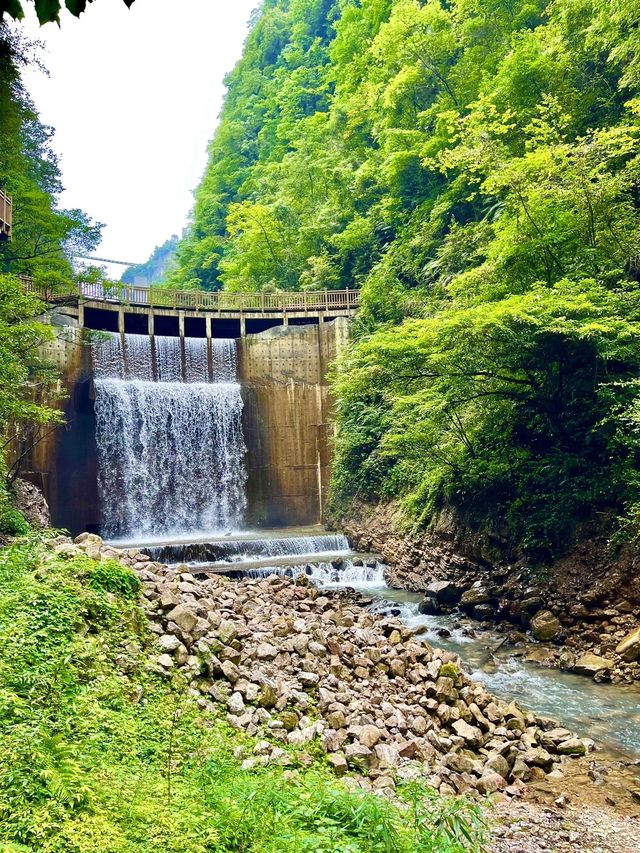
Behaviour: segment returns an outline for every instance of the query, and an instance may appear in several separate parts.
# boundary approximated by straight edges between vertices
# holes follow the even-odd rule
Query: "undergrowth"
[[[145,620],[136,603],[137,577],[118,563],[57,555],[41,541],[33,538],[0,550],[0,736],[2,743],[0,770],[0,850],[10,853],[194,853],[306,851],[333,853],[452,853],[482,849],[483,828],[480,808],[461,799],[444,799],[417,782],[400,785],[396,804],[373,794],[351,792],[320,762],[310,770],[272,767],[242,770],[233,752],[239,744],[251,752],[253,740],[228,728],[222,710],[215,714],[199,708],[187,685],[158,676],[150,660],[154,650]]]

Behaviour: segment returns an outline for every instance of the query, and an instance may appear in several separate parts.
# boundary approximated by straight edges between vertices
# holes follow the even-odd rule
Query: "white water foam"
[[[104,532],[108,537],[172,535],[192,531],[223,531],[241,528],[245,509],[245,448],[241,425],[242,403],[240,388],[227,362],[217,373],[227,379],[212,383],[199,381],[208,371],[207,341],[185,339],[185,363],[179,339],[158,336],[153,340],[141,335],[123,335],[114,334],[96,341],[93,348],[96,396],[95,405],[99,472],[98,476]],[[154,363],[159,381],[149,381],[154,369]],[[226,343],[226,350],[235,347],[234,340]]]

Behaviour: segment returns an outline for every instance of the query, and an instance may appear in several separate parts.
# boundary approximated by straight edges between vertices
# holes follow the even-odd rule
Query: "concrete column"
[[[149,311],[148,315],[148,335],[152,337],[154,336],[154,316],[153,311]]]
[[[212,319],[210,314],[205,314],[205,323],[206,337],[209,341],[212,337]]]
[[[240,316],[240,331],[241,337],[247,336],[246,335],[246,324],[245,317],[242,313]]]
[[[84,327],[84,302],[79,298],[78,305],[78,327],[80,328]]]
[[[178,311],[179,329],[179,334],[182,339],[185,335],[185,317],[183,311]]]
[[[289,321],[287,312],[284,312],[283,315],[283,324],[284,326],[288,326],[289,325]]]
[[[123,307],[118,308],[118,331],[123,335],[125,331],[125,312]]]

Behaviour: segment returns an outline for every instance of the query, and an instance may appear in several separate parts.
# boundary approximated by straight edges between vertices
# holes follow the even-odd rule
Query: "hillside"
[[[533,553],[552,553],[565,543],[575,523],[601,509],[613,510],[614,530],[634,536],[640,499],[638,350],[640,218],[638,139],[640,56],[635,4],[629,0],[453,0],[368,0],[348,2],[267,0],[255,21],[241,60],[227,79],[228,93],[196,199],[190,231],[179,246],[172,281],[176,286],[235,290],[361,287],[363,302],[355,345],[334,374],[340,421],[334,481],[334,509],[342,513],[354,496],[374,501],[401,498],[409,518],[427,522],[438,508],[451,505],[480,524],[497,525],[504,537]]]

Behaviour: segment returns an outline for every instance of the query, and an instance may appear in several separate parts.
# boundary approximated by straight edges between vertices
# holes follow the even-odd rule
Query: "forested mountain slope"
[[[341,417],[333,500],[403,496],[412,515],[426,519],[442,503],[452,503],[478,516],[506,517],[512,537],[532,549],[560,543],[572,521],[606,503],[632,519],[639,499],[638,316],[640,165],[638,154],[640,47],[637,4],[631,0],[341,0],[266,0],[255,22],[240,63],[228,78],[228,94],[196,200],[190,233],[179,246],[174,285],[229,289],[362,287],[364,305],[356,345],[335,374]]]

